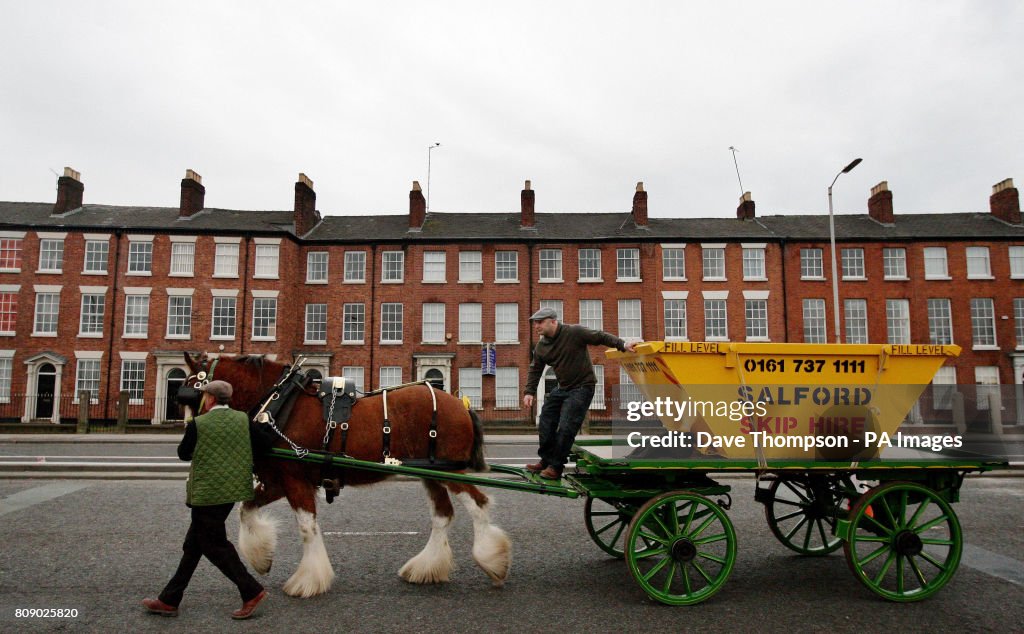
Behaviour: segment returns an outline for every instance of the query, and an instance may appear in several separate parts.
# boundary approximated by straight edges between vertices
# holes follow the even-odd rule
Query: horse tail
[[[484,456],[484,432],[481,420],[475,411],[471,409],[468,412],[472,421],[474,435],[470,459],[470,467],[475,470],[481,472],[489,471],[489,467]]]

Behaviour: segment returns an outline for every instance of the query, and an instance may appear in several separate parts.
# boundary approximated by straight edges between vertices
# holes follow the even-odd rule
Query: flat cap
[[[536,312],[528,319],[531,321],[540,321],[546,319],[559,319],[556,312],[553,308],[545,307],[541,308]]]
[[[220,380],[214,380],[204,385],[200,390],[209,394],[219,399],[230,399],[233,392],[233,388],[228,382]]]

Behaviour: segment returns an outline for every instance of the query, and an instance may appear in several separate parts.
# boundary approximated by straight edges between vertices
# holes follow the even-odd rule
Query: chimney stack
[[[179,217],[190,217],[196,213],[204,209],[205,192],[205,188],[202,184],[202,176],[190,169],[187,169],[185,177],[181,182],[180,206]]]
[[[303,173],[299,173],[295,188],[294,207],[293,216],[295,235],[301,236],[307,233],[319,223],[321,219],[320,215],[316,210],[316,196],[313,186],[313,181]]]
[[[426,202],[418,181],[413,181],[412,189],[409,194],[409,225],[410,229],[415,230],[421,229],[425,221],[426,209]]]
[[[752,220],[755,216],[755,203],[752,199],[751,193],[748,191],[743,194],[740,199],[739,205],[736,210],[737,218],[741,220]]]
[[[1020,208],[1019,192],[1014,186],[1012,179],[1006,179],[993,186],[993,190],[990,200],[990,207],[992,215],[1005,222],[1018,225],[1022,223],[1022,218]]]
[[[647,193],[644,189],[643,182],[637,182],[636,191],[633,198],[632,214],[634,221],[637,226],[646,226],[648,223],[648,216]]]
[[[531,180],[526,180],[524,188],[521,192],[521,228],[530,228],[534,227],[535,221],[535,192],[531,189]]]
[[[57,188],[58,190],[57,199],[53,209],[52,214],[61,214],[78,209],[82,206],[84,185],[81,181],[81,173],[69,167],[65,167],[63,176],[59,177]]]
[[[887,181],[882,181],[871,189],[871,195],[868,202],[868,212],[870,217],[880,223],[885,224],[894,224],[893,197],[891,191],[889,190]]]

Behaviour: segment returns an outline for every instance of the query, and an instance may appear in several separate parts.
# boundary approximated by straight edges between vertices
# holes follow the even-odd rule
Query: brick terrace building
[[[190,169],[182,181],[179,208],[84,205],[81,176],[69,167],[58,181],[57,203],[0,202],[0,338],[0,417],[11,421],[74,418],[78,392],[94,393],[90,416],[111,419],[118,392],[130,392],[133,418],[157,422],[177,416],[167,400],[186,375],[182,351],[272,355],[285,360],[301,352],[324,375],[351,375],[366,389],[429,377],[472,398],[488,419],[529,420],[520,403],[534,337],[527,316],[539,306],[554,306],[565,320],[609,331],[628,339],[823,342],[832,341],[831,271],[827,215],[757,217],[749,193],[741,199],[735,218],[671,219],[647,217],[647,194],[639,183],[629,213],[535,214],[535,194],[527,180],[518,213],[428,213],[418,185],[409,194],[409,215],[320,216],[312,182],[300,173],[292,211],[244,211],[205,208],[202,179]],[[1024,236],[1017,191],[1010,180],[995,185],[989,212],[894,215],[891,191],[884,182],[873,188],[866,214],[835,217],[841,265],[842,331],[846,342],[955,343],[964,347],[963,355],[940,371],[935,383],[1020,385],[1024,362]],[[595,418],[620,416],[617,387],[629,380],[596,347],[592,352],[600,383],[592,410]],[[493,374],[482,371],[482,350],[495,350]],[[1007,423],[1024,420],[1024,413],[1011,406]]]

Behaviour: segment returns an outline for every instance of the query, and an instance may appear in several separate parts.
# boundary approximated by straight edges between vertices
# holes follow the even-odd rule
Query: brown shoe
[[[532,473],[538,473],[542,471],[547,466],[543,462],[534,463],[525,465],[526,470]]]
[[[252,616],[260,602],[267,598],[268,594],[266,590],[262,590],[256,597],[245,602],[241,608],[232,613],[232,618],[238,620],[248,619]]]
[[[549,466],[539,473],[541,478],[553,480],[560,480],[562,470],[553,466]]]
[[[165,603],[158,599],[146,598],[142,602],[142,603],[149,613],[156,614],[168,617],[174,617],[178,616],[178,608]]]

